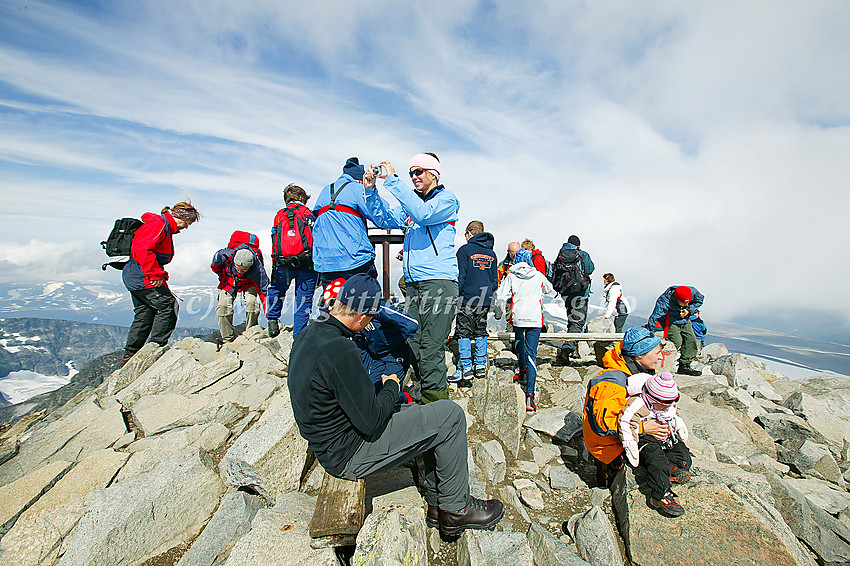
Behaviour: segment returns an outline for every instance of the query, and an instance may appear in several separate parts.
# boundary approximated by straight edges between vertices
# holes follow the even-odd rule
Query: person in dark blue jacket
[[[699,312],[695,312],[694,314],[689,317],[689,319],[693,328],[696,339],[700,342],[700,346],[704,348],[705,342],[705,336],[707,333],[707,328],[703,320],[702,320]]]
[[[403,386],[406,373],[411,364],[411,356],[406,340],[414,336],[420,327],[414,318],[382,301],[379,310],[369,324],[354,336],[353,340],[360,350],[363,363],[378,393],[383,387],[382,376],[395,374]],[[409,403],[412,399],[407,392],[400,392],[397,403]]]
[[[657,300],[654,309],[647,322],[646,326],[650,331],[663,331],[663,337],[672,341],[680,352],[679,366],[677,373],[688,375],[701,375],[700,371],[691,368],[691,363],[697,354],[698,345],[690,317],[697,312],[704,302],[704,297],[695,287],[674,285],[669,287]]]
[[[487,355],[487,335],[486,322],[493,295],[497,286],[497,257],[493,250],[494,236],[485,230],[482,222],[475,220],[468,224],[465,235],[468,242],[457,250],[459,299],[456,327],[459,355],[457,371],[449,380],[465,387],[471,386],[470,377],[485,378]],[[473,360],[472,349],[473,340],[475,345],[475,354]]]

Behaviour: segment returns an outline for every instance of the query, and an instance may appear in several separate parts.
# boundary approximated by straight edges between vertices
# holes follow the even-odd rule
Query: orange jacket
[[[599,461],[608,464],[623,452],[618,430],[618,417],[626,404],[628,379],[632,372],[622,354],[622,342],[620,342],[603,356],[603,370],[591,379],[589,383],[583,413],[583,435],[586,446],[590,454]]]

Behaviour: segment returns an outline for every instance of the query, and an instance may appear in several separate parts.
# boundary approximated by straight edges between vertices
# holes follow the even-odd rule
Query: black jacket
[[[399,385],[390,380],[378,394],[363,365],[359,350],[351,339],[354,333],[331,315],[327,320],[310,323],[299,335],[292,348],[289,365],[288,387],[295,417],[301,434],[323,467],[329,474],[340,477],[348,461],[366,439],[374,440],[383,432],[394,409],[394,405],[399,393]]]
[[[498,283],[497,276],[497,258],[493,251],[494,237],[488,232],[483,232],[473,236],[467,243],[459,248],[457,252],[457,258],[459,274],[458,284],[460,303],[472,306],[489,306]]]

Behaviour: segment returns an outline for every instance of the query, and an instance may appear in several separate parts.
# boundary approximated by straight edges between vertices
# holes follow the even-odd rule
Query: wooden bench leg
[[[350,481],[334,477],[325,472],[323,477],[322,486],[317,498],[316,508],[309,529],[309,533],[313,540],[310,547],[319,548],[330,546],[340,546],[353,545],[357,534],[365,521],[365,481],[361,479],[356,481]]]

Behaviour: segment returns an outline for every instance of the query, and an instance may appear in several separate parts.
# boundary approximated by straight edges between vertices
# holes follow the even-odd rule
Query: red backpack
[[[259,246],[259,240],[257,236],[251,233],[237,230],[233,232],[228,243],[227,248],[234,249],[241,245],[246,244],[257,253],[261,263],[264,263],[263,256]]]
[[[275,219],[275,224],[272,229],[272,250],[274,267],[287,267],[297,269],[312,269],[313,265],[312,258],[312,216],[307,208],[301,204],[291,203],[285,208],[280,210]]]

